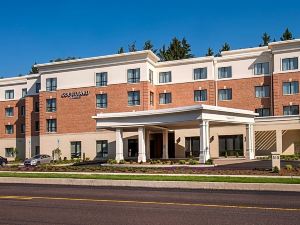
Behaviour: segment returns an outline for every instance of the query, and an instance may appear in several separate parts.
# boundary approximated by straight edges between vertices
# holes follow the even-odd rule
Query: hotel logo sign
[[[61,98],[64,98],[77,99],[81,98],[83,96],[88,96],[90,92],[88,91],[76,91],[74,92],[66,92],[61,94]]]

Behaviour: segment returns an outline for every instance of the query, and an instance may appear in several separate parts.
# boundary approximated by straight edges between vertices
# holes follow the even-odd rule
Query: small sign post
[[[273,171],[275,167],[277,167],[279,171],[280,169],[280,153],[276,152],[271,152],[272,160],[272,169]]]

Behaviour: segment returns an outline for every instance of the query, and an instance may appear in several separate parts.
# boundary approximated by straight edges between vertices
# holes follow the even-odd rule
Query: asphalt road
[[[250,224],[275,225],[300,224],[300,193],[244,191],[172,190],[167,190],[132,188],[113,188],[66,186],[21,185],[1,184],[0,189],[0,224],[20,224],[24,225],[45,224],[97,224],[114,225],[118,224],[143,225],[154,224],[169,225],[184,225],[195,224],[199,225],[226,224],[234,225]]]

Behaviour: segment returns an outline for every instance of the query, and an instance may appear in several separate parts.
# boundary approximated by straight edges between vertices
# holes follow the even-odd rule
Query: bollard
[[[273,171],[275,167],[277,167],[279,171],[280,169],[280,153],[276,152],[271,152],[272,158],[272,169]]]

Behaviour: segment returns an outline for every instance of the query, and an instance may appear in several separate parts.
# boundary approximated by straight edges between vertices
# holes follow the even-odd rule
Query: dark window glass
[[[57,87],[57,78],[47,78],[46,81],[46,91],[56,91]]]
[[[290,105],[288,106],[284,106],[283,109],[283,114],[286,115],[299,115],[299,105]]]
[[[56,112],[56,99],[54,98],[50,99],[47,99],[46,102],[46,111],[49,112]]]
[[[12,117],[14,115],[14,111],[13,107],[8,107],[10,108],[5,108],[5,116],[8,117]]]
[[[14,90],[5,90],[5,99],[14,99]]]
[[[258,116],[261,117],[270,116],[270,108],[257,108],[259,109],[255,109],[255,112],[259,114]]]
[[[56,132],[57,130],[57,124],[56,119],[47,119],[47,132]]]
[[[207,90],[195,90],[194,93],[194,101],[207,101]]]
[[[107,72],[100,72],[102,73],[97,73],[96,76],[96,86],[107,86]]]
[[[230,66],[228,67],[222,67],[218,68],[218,77],[219,79],[226,78],[231,78],[232,76],[232,67]]]
[[[220,101],[227,100],[232,100],[232,89],[219,89],[218,92],[218,98]]]
[[[14,129],[13,125],[6,125],[5,128],[5,133],[8,134],[13,134],[14,133]]]
[[[160,93],[159,96],[159,104],[168,104],[172,103],[172,98],[171,93]]]
[[[96,152],[97,158],[104,158],[108,157],[108,141],[106,140],[100,140],[96,141]]]
[[[127,72],[128,83],[139,83],[140,81],[140,69],[138,68],[136,69],[128,69]]]
[[[299,82],[297,81],[294,81],[290,82],[283,82],[283,95],[287,95],[298,94],[299,92]]]
[[[194,69],[194,80],[205,79],[207,79],[207,67],[203,67],[205,68],[198,68]]]
[[[81,158],[81,142],[79,141],[73,141],[75,142],[71,142],[71,156],[72,160],[74,158]]]
[[[96,107],[99,108],[107,108],[107,94],[97,94],[96,97]]]
[[[140,105],[140,91],[129,91],[128,94],[128,104],[129,106]]]
[[[167,71],[169,72],[160,72],[159,75],[159,83],[167,83],[172,82],[172,76],[171,71]]]

